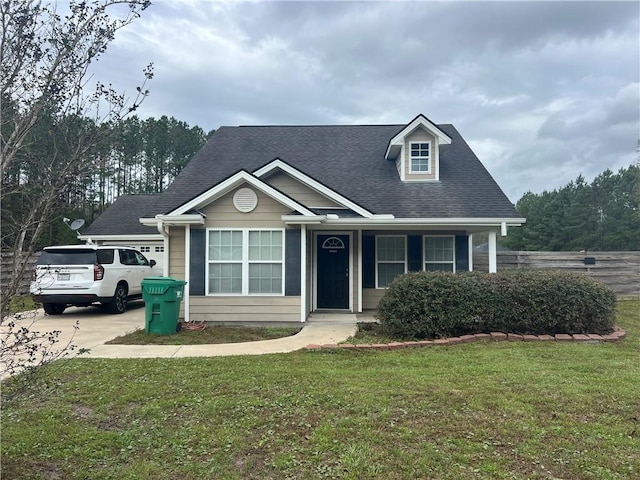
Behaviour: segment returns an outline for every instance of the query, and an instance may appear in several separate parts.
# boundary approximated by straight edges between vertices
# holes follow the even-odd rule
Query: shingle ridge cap
[[[388,124],[291,124],[269,125],[239,125],[235,127],[220,127],[223,128],[292,128],[319,128],[352,127],[401,127],[407,124],[394,124],[390,123]]]

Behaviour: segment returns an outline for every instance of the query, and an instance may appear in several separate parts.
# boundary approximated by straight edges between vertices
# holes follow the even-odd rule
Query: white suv
[[[38,260],[30,287],[30,291],[35,301],[42,303],[46,313],[50,315],[60,315],[68,305],[79,306],[87,306],[99,302],[109,313],[123,313],[129,299],[141,298],[142,292],[141,282],[145,277],[163,274],[155,267],[156,261],[147,259],[141,252],[129,247],[99,245],[69,245],[46,247]]]

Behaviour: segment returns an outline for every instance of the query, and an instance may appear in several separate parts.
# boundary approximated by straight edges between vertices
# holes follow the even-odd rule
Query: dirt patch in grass
[[[357,325],[357,333],[352,337],[350,337],[342,343],[359,344],[380,344],[396,342],[398,339],[390,336],[383,332],[380,324],[373,322],[359,322]]]
[[[223,344],[228,343],[239,343],[280,338],[294,335],[300,331],[300,327],[250,327],[215,325],[201,330],[189,330],[183,329],[176,334],[164,335],[159,335],[147,333],[142,329],[124,336],[118,337],[108,342],[110,344],[142,345],[146,344],[169,345]]]

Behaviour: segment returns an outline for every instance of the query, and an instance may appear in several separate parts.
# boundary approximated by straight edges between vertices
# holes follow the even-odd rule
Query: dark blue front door
[[[317,240],[317,309],[349,309],[349,235],[318,235]]]

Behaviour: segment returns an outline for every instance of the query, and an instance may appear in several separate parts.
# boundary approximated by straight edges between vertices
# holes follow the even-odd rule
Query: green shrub
[[[547,270],[531,270],[517,269],[492,274],[475,272],[467,272],[456,274],[441,272],[415,272],[398,277],[391,285],[379,303],[377,316],[383,329],[390,335],[411,339],[438,338],[474,333],[497,331],[522,334],[591,333],[605,334],[612,332],[616,300],[615,293],[602,283],[582,274]]]

